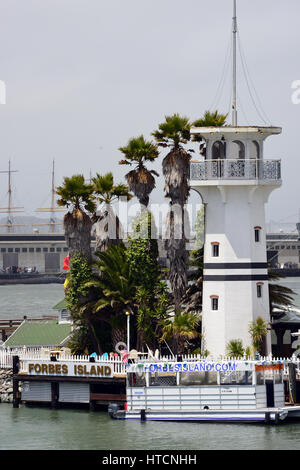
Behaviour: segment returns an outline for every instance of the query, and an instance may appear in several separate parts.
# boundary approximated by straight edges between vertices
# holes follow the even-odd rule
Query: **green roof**
[[[66,305],[66,300],[65,298],[62,300],[57,304],[53,307],[52,308],[56,310],[62,310],[67,308]]]
[[[41,321],[26,321],[22,323],[6,341],[4,345],[5,347],[30,346],[58,346],[62,344],[71,333],[72,324],[60,324],[55,320],[43,320]]]

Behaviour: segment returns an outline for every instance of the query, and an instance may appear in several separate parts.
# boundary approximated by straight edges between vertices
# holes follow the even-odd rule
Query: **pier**
[[[17,409],[21,403],[26,404],[47,405],[53,408],[82,405],[88,407],[92,410],[114,403],[119,404],[122,408],[127,400],[126,393],[126,377],[127,365],[123,363],[121,357],[97,357],[64,355],[57,351],[47,354],[41,354],[41,352],[24,352],[20,350],[19,352],[0,351],[0,369],[12,370],[12,404]],[[283,363],[283,370],[285,403],[296,405],[300,403],[300,358],[272,359]],[[181,360],[185,363],[198,363],[210,360],[192,355],[187,355],[179,358],[164,356],[157,360],[161,363],[174,364]],[[151,358],[143,358],[142,362],[151,362]],[[260,360],[265,361],[271,360],[269,356]],[[230,358],[230,360],[239,362],[239,359]]]
[[[74,405],[83,404],[95,410],[97,406],[107,406],[112,402],[124,405],[126,398],[126,369],[120,357],[115,357],[104,359],[85,356],[61,356],[57,353],[48,355],[34,354],[13,355],[12,353],[1,354],[0,361],[0,367],[7,368],[12,367],[13,406],[17,409],[20,403],[49,404],[53,409],[65,405]]]

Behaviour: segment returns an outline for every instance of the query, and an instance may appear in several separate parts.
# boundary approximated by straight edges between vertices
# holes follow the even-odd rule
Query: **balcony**
[[[217,160],[207,160],[199,162],[191,162],[190,167],[190,180],[197,181],[208,181],[212,180],[231,181],[254,181],[258,184],[281,184],[281,160],[271,160],[239,159],[219,159]]]

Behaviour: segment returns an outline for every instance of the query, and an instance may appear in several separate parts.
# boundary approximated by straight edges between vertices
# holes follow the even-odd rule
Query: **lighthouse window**
[[[212,246],[212,256],[215,257],[219,257],[219,244],[213,243]]]
[[[218,305],[219,301],[218,297],[213,297],[211,298],[212,310],[217,311],[218,309]]]
[[[257,297],[260,298],[262,297],[262,286],[261,284],[257,284]]]
[[[256,228],[254,232],[255,232],[255,242],[260,242],[260,229],[258,228]]]

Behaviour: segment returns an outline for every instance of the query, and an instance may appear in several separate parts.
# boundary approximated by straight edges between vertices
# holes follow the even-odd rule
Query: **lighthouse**
[[[236,34],[237,30],[236,7],[234,0],[233,31],[233,80],[232,125],[217,127],[192,127],[190,131],[205,143],[205,155],[203,161],[192,162],[190,168],[190,186],[200,194],[205,208],[204,268],[203,273],[202,330],[202,351],[207,350],[214,358],[226,355],[227,344],[232,340],[241,340],[244,347],[252,347],[252,339],[249,330],[250,324],[260,317],[266,322],[270,322],[270,315],[266,245],[265,206],[272,191],[281,186],[281,160],[265,159],[264,152],[264,143],[267,138],[280,134],[282,130],[280,127],[266,127],[256,126],[246,127],[237,125],[236,86]],[[271,354],[271,336],[269,330],[264,343],[264,354]]]

